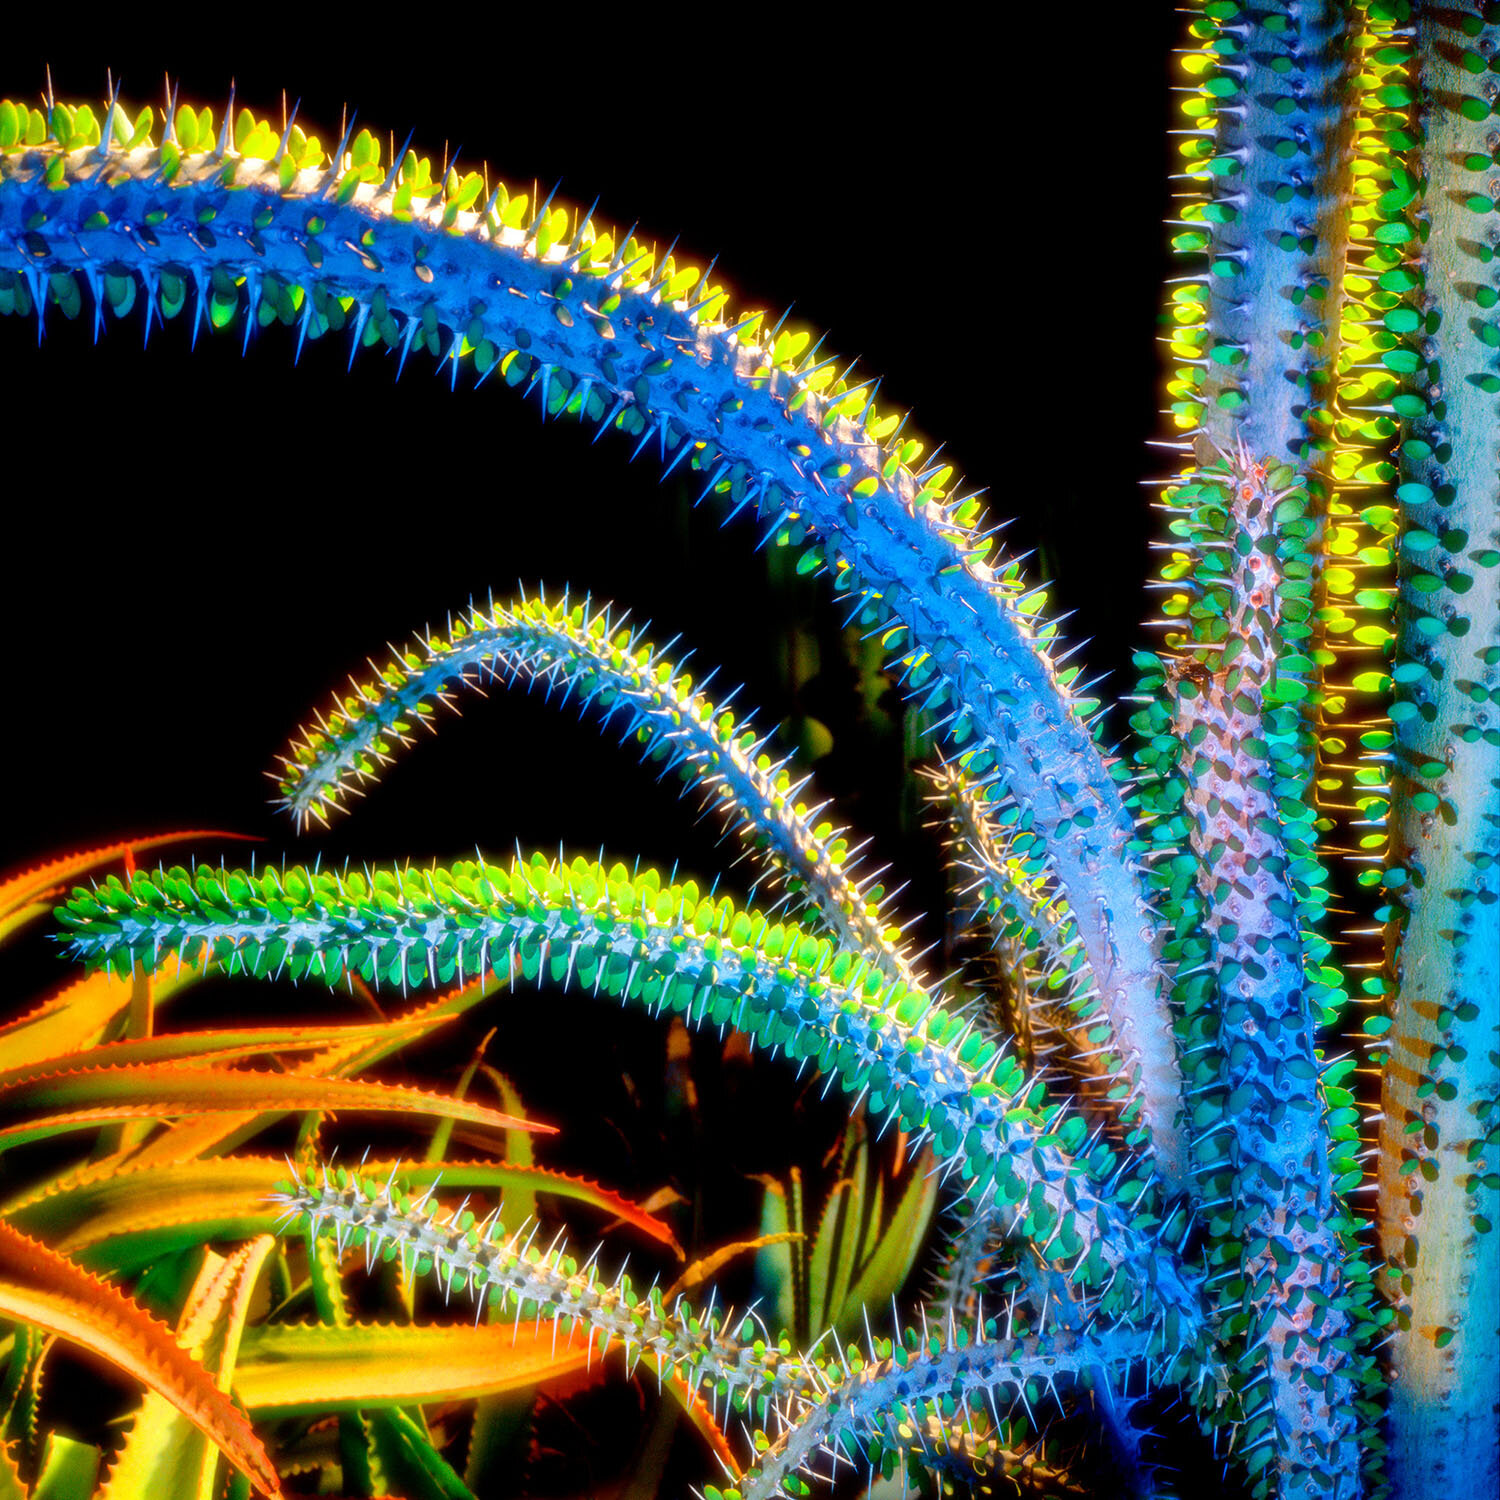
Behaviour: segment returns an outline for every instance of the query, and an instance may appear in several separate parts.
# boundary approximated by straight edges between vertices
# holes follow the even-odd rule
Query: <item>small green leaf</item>
[[[192,154],[198,149],[199,132],[198,127],[198,116],[191,106],[185,104],[179,107],[175,120],[175,126],[177,142],[183,155]]]

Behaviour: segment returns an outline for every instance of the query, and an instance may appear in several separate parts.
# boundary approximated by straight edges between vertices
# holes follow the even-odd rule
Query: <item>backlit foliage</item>
[[[337,870],[293,864],[172,864],[71,886],[56,917],[89,978],[2,1032],[0,1150],[87,1132],[94,1148],[0,1205],[0,1309],[12,1326],[2,1414],[25,1453],[0,1465],[0,1498],[99,1454],[28,1426],[45,1332],[91,1347],[150,1391],[100,1493],[123,1495],[167,1472],[185,1493],[214,1495],[221,1453],[240,1491],[336,1482],[352,1494],[487,1495],[535,1390],[647,1369],[701,1435],[705,1496],[807,1494],[848,1466],[862,1486],[1162,1494],[1179,1482],[1151,1423],[1199,1435],[1238,1490],[1276,1496],[1483,1494],[1500,1479],[1497,1237],[1500,782],[1500,327],[1497,304],[1500,20],[1489,5],[1204,1],[1189,14],[1168,399],[1182,469],[1166,484],[1161,633],[1138,657],[1128,746],[1107,746],[1052,621],[952,471],[809,335],[734,308],[714,276],[594,219],[354,129],[333,143],[245,109],[0,103],[0,313],[161,324],[327,338],[522,388],[544,408],[620,432],[827,582],[885,658],[934,745],[926,786],[954,859],[952,927],[991,948],[991,963],[940,981],[903,940],[891,902],[795,762],[612,608],[566,594],[471,605],[359,676],[297,733],[275,778],[298,824],[329,820],[461,692],[518,678],[593,710],[720,813],[754,868],[747,903],[602,853]],[[814,1227],[796,1180],[767,1182],[760,1236],[700,1255],[663,1288],[628,1274],[611,1235],[580,1259],[537,1192],[604,1208],[665,1253],[678,1247],[654,1209],[530,1162],[522,1103],[499,1074],[500,1110],[451,1095],[351,1077],[508,988],[584,989],[816,1072],[849,1099],[840,1175]],[[162,993],[205,972],[409,996],[400,1015],[371,1024],[168,1034],[153,1023]],[[334,1109],[442,1119],[426,1159],[332,1167],[320,1134]],[[720,1304],[714,1274],[754,1252],[783,1324]],[[37,917],[78,872],[60,868],[17,883],[5,922]],[[935,1277],[911,1278],[936,1193],[948,1213]],[[436,1169],[457,1126],[490,1134],[491,1156]],[[287,1166],[239,1148],[290,1112]],[[864,1124],[902,1137],[913,1161],[874,1167]],[[91,1271],[137,1276],[135,1301]],[[140,1303],[172,1306],[176,1337]]]

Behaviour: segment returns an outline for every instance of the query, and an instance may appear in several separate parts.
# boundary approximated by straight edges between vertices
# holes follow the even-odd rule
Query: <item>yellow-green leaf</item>
[[[577,1327],[565,1332],[552,1327],[506,1321],[474,1327],[462,1323],[430,1326],[356,1324],[344,1329],[315,1324],[264,1325],[245,1330],[233,1388],[250,1412],[290,1416],[470,1398],[526,1388],[588,1367],[587,1332]],[[597,1335],[592,1359],[600,1358]]]
[[[148,1495],[165,1495],[177,1500],[217,1500],[218,1449],[170,1403],[155,1392],[147,1392],[98,1500],[135,1500]],[[270,1235],[261,1235],[227,1258],[208,1250],[178,1322],[177,1340],[215,1376],[219,1390],[228,1393],[252,1292],[264,1261],[276,1242]]]
[[[0,1221],[0,1315],[39,1327],[91,1351],[163,1397],[209,1437],[266,1495],[281,1495],[278,1475],[246,1418],[218,1388],[206,1370],[176,1343],[169,1330],[119,1291],[46,1246]]]

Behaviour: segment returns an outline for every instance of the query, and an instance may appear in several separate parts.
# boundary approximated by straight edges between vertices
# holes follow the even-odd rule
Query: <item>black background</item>
[[[691,480],[668,479],[622,436],[549,421],[497,380],[452,392],[418,356],[396,386],[393,361],[366,350],[348,375],[345,336],[310,344],[292,370],[293,334],[261,330],[242,361],[238,327],[188,350],[189,316],[156,331],[142,355],[139,309],[92,348],[88,313],[70,326],[53,307],[40,350],[34,320],[0,319],[6,450],[0,478],[4,784],[0,868],[119,837],[184,827],[259,835],[258,859],[438,860],[538,846],[633,857],[712,879],[733,855],[680,799],[588,723],[516,691],[472,699],[323,837],[302,836],[271,807],[267,772],[292,731],[364,659],[489,591],[566,583],[631,607],[661,641],[678,633],[766,727],[807,712],[833,724],[836,750],[819,774],[844,813],[914,880],[902,912],[915,916],[937,891],[935,845],[900,833],[892,811],[901,769],[840,728],[840,675],[832,665],[794,701],[778,671],[777,619],[750,521],[721,530],[705,505],[679,528]],[[367,27],[310,11],[211,36],[182,25],[0,35],[0,94],[37,102],[47,61],[60,99],[100,98],[111,66],[133,104],[160,101],[164,68],[218,117],[232,76],[240,102],[279,119],[283,88],[330,147],[347,100],[371,128],[460,161],[587,207],[702,264],[713,255],[738,307],[784,310],[883,382],[882,408],[915,411],[909,428],[954,461],[1044,576],[1108,695],[1129,690],[1129,652],[1146,641],[1150,477],[1163,472],[1159,327],[1168,214],[1170,52],[1181,18],[1162,3],[1085,27],[1076,11],[1009,6],[1002,22],[945,20],[938,7],[913,8],[897,22],[821,24],[783,8],[588,18],[562,6],[453,27],[438,12]],[[662,1028],[581,998],[529,994],[465,1032],[502,1028],[489,1056],[518,1075],[533,1115],[568,1124],[560,1161],[638,1194],[696,1176],[659,1093]],[[755,1090],[740,1088],[697,1042],[705,1142],[734,1140],[739,1170],[769,1170],[805,1090],[759,1065]],[[242,984],[182,1012],[182,1025],[327,1006],[307,991],[252,998]],[[68,971],[41,939],[0,962],[12,1001]],[[753,1193],[696,1226],[706,1242],[753,1228]],[[245,849],[201,839],[168,857],[245,858]],[[450,1082],[463,1046],[424,1069],[428,1087]],[[838,1125],[833,1111],[802,1145],[815,1161]]]

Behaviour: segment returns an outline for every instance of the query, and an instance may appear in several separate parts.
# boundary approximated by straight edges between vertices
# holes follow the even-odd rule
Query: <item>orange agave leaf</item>
[[[412,1029],[365,1043],[340,1043],[309,1058],[296,1060],[288,1072],[305,1076],[341,1076],[360,1071],[425,1036],[430,1030],[465,1012],[499,987],[500,981],[492,975],[468,982],[393,1019],[393,1025]],[[251,1111],[191,1119],[179,1122],[140,1147],[130,1159],[136,1162],[169,1163],[197,1159],[215,1151],[230,1151],[270,1122],[264,1111]]]
[[[130,1271],[165,1254],[217,1240],[235,1241],[272,1231],[282,1211],[268,1196],[288,1172],[283,1158],[232,1157],[158,1166],[108,1160],[90,1164],[66,1178],[13,1200],[3,1211],[23,1231],[44,1236],[57,1249],[99,1270]]]
[[[454,1087],[455,1097],[465,1097],[480,1066],[483,1055],[496,1033],[497,1028],[491,1027],[473,1050],[470,1058]],[[428,1162],[440,1162],[446,1154],[451,1142],[454,1123],[451,1119],[438,1122],[423,1158]],[[502,1099],[505,1108],[512,1112],[519,1112],[519,1100]],[[513,1137],[507,1137],[507,1143],[522,1141],[529,1149],[530,1141],[523,1133]]]
[[[174,1500],[215,1500],[218,1450],[169,1403],[156,1393],[148,1391],[116,1456],[107,1481],[95,1500],[134,1500],[151,1493],[171,1495]],[[226,1258],[208,1250],[178,1321],[177,1339],[215,1377],[218,1388],[227,1395],[252,1294],[264,1262],[276,1241],[269,1235],[261,1235]]]
[[[0,1027],[0,1056],[14,1068],[79,1053],[95,1047],[132,1002],[132,982],[102,970],[73,981],[17,1019]],[[201,968],[169,976],[153,977],[154,1000],[158,1007],[203,977]]]
[[[685,1293],[705,1281],[730,1260],[743,1253],[753,1252],[769,1246],[803,1239],[802,1233],[797,1231],[781,1231],[763,1235],[751,1240],[735,1242],[721,1247],[708,1255],[699,1258],[684,1269],[678,1277],[663,1294],[664,1299],[670,1299]]]
[[[678,1375],[666,1372],[663,1382],[707,1445],[736,1480],[743,1474],[727,1439],[708,1404]],[[616,1352],[612,1352],[608,1360],[599,1360],[559,1372],[548,1379],[543,1388],[550,1397],[561,1403],[607,1382],[606,1364],[614,1361]],[[659,1363],[648,1350],[642,1353],[642,1362],[662,1374]]]
[[[187,840],[208,838],[241,841],[261,841],[259,836],[216,830],[183,830],[114,843],[57,857],[29,869],[16,872],[0,879],[0,920],[10,917],[29,904],[51,900],[66,893],[67,884],[81,874],[104,863]]]
[[[97,1446],[70,1438],[53,1429],[44,1434],[34,1482],[30,1491],[30,1500],[73,1500],[77,1497],[93,1494],[103,1454]]]
[[[249,1411],[280,1417],[478,1397],[523,1389],[589,1365],[591,1354],[586,1331],[578,1326],[564,1332],[553,1323],[516,1325],[508,1322],[492,1324],[409,1325],[357,1324],[342,1328],[319,1324],[262,1325],[245,1329],[232,1387]]]
[[[132,991],[131,982],[100,970],[68,984],[24,1014],[0,1028],[0,1055],[16,1067],[77,1052],[95,1045],[130,1002]]]
[[[617,1364],[616,1348],[612,1345],[607,1358],[596,1358],[557,1372],[538,1385],[538,1392],[546,1395],[559,1405],[565,1405],[583,1393],[601,1388],[620,1377],[620,1371],[609,1367]]]
[[[258,1111],[349,1110],[447,1116],[496,1129],[519,1129],[554,1133],[555,1127],[522,1120],[482,1106],[415,1089],[355,1080],[307,1078],[263,1071],[188,1067],[164,1063],[98,1069],[83,1067],[59,1071],[0,1090],[0,1114],[41,1110],[63,1110],[34,1120],[0,1129],[0,1149],[108,1120],[246,1110]]]
[[[0,945],[7,941],[11,935],[35,920],[48,914],[53,910],[58,893],[49,893],[49,898],[23,904],[0,916]],[[0,1477],[0,1500],[5,1496],[4,1480]]]
[[[114,1287],[0,1220],[0,1314],[39,1327],[95,1353],[163,1397],[212,1440],[266,1495],[281,1496],[279,1477],[249,1423],[204,1368],[175,1341],[170,1330]]]
[[[324,1056],[330,1072],[335,1061],[340,1072],[355,1072],[374,1064],[393,1054],[430,1029],[467,1012],[502,987],[508,980],[493,972],[471,979],[428,1000],[415,1004],[403,1015],[392,1018],[392,1025],[410,1027],[411,1033],[394,1033],[363,1043],[340,1044]],[[356,975],[353,980],[362,992],[373,1001],[373,997]]]
[[[500,1162],[404,1162],[394,1159],[381,1162],[369,1161],[360,1168],[373,1179],[388,1177],[392,1171],[415,1189],[438,1183],[439,1178],[448,1188],[490,1188],[500,1191],[548,1192],[593,1206],[634,1227],[671,1250],[682,1260],[684,1253],[670,1226],[638,1205],[591,1180],[547,1168]]]
[[[208,1059],[220,1064],[272,1052],[318,1050],[337,1044],[360,1044],[422,1023],[391,1022],[319,1026],[242,1028],[230,1030],[159,1034],[102,1044],[91,1049],[87,1060],[91,1067],[170,1063],[177,1064]],[[0,1090],[58,1071],[58,1060],[49,1058],[0,1071]],[[449,1018],[445,1018],[421,1026],[424,1031]]]
[[[20,1472],[10,1453],[9,1445],[0,1440],[0,1500],[28,1500],[28,1491],[21,1478]]]
[[[743,1474],[731,1447],[713,1412],[701,1396],[678,1375],[671,1374],[665,1383],[700,1436],[736,1482]]]

